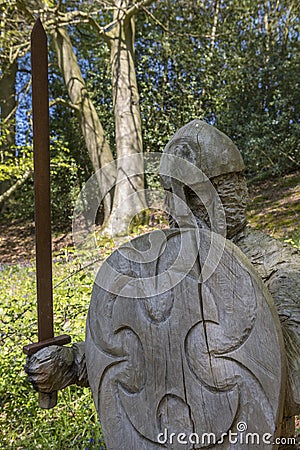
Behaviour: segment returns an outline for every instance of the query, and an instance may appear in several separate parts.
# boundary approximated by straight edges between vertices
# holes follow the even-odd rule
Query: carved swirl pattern
[[[234,430],[238,421],[245,421],[252,432],[274,434],[280,399],[282,363],[278,336],[269,299],[249,264],[232,244],[227,243],[220,262],[212,276],[201,284],[201,266],[206,257],[210,243],[208,231],[201,233],[201,251],[192,269],[175,287],[156,296],[155,285],[150,292],[148,284],[143,295],[122,296],[122,289],[131,287],[119,282],[123,275],[144,278],[153,276],[153,272],[166,272],[180,245],[180,236],[169,231],[168,243],[158,262],[142,264],[126,258],[126,252],[112,254],[108,261],[120,274],[120,279],[116,279],[116,283],[121,283],[119,295],[109,293],[95,283],[87,322],[86,353],[89,379],[108,449],[120,449],[149,450],[159,448],[202,448],[206,445],[158,444],[157,435],[167,428],[168,432],[191,434],[214,433],[217,439],[230,430]],[[235,448],[226,438],[217,448]],[[103,265],[98,276],[106,275]],[[138,245],[143,249],[142,236]]]

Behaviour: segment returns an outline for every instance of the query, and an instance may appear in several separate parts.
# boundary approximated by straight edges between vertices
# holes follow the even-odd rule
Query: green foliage
[[[0,450],[17,449],[23,450],[50,449],[99,449],[102,441],[101,431],[89,389],[83,389],[72,386],[59,393],[59,400],[56,408],[48,411],[39,409],[37,403],[37,395],[28,381],[24,372],[25,356],[22,352],[22,347],[28,343],[37,340],[37,329],[35,287],[35,271],[31,263],[23,266],[2,266],[0,271],[2,290],[2,296],[0,304],[1,330],[0,340],[1,346],[0,388],[1,407],[0,412],[0,426],[1,430],[0,445]],[[66,333],[71,335],[73,343],[84,339],[85,323],[91,289],[91,281],[83,272],[79,272],[60,284],[54,291],[55,325],[55,332],[59,334]],[[76,271],[78,262],[66,254],[61,255],[55,259],[54,268],[54,283],[58,284],[68,275]]]
[[[34,196],[33,175],[15,192],[14,196],[10,197],[5,203],[4,208],[2,212],[2,220],[8,223],[11,221],[27,221],[25,220],[34,221]]]
[[[80,169],[78,161],[71,153],[68,142],[64,142],[60,139],[52,139],[50,147],[51,162],[50,167],[51,193],[51,204],[53,228],[61,230],[69,228],[73,212],[74,203],[81,189],[84,175]],[[5,205],[4,217],[14,220],[33,220],[34,214],[34,205],[33,174],[22,186],[13,197],[8,200]],[[21,149],[16,155],[10,157],[4,165],[3,176],[3,180],[15,180],[19,178],[23,175],[24,171],[33,168],[33,160],[32,147],[21,147],[22,153],[20,157]]]
[[[50,151],[51,155],[51,162],[50,167],[51,175],[51,199],[52,221],[55,229],[61,230],[67,228],[70,224],[72,218],[74,203],[81,189],[82,176],[76,157],[72,155],[69,144],[59,139],[53,140]]]
[[[289,244],[299,249],[300,251],[300,235],[299,231],[294,233],[293,233],[292,237],[287,239],[284,239],[284,242]]]
[[[147,151],[160,151],[174,131],[193,118],[202,118],[214,124],[231,137],[241,150],[250,176],[261,174],[284,174],[299,167],[300,147],[299,133],[300,87],[298,78],[299,70],[299,59],[297,55],[299,47],[299,5],[282,0],[276,9],[272,2],[258,2],[230,0],[220,3],[214,36],[213,29],[217,2],[207,0],[203,2],[185,1],[154,3],[150,9],[152,16],[145,14],[137,22],[137,71],[140,88],[145,147]]]
[[[8,150],[2,151],[2,160],[0,163],[0,182],[1,182],[13,179],[18,179],[22,177],[25,171],[29,170],[33,170],[32,151],[32,147],[28,145],[29,146],[16,146],[12,147]],[[0,143],[1,146],[1,140]]]

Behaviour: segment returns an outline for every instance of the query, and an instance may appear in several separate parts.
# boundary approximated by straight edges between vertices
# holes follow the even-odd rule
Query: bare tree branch
[[[24,1],[25,0],[18,0],[16,1],[18,9],[24,12],[28,20],[29,18],[29,22],[35,21],[36,19],[36,18],[33,13],[26,5]]]
[[[69,102],[62,98],[56,98],[50,102],[49,106],[53,106],[57,104],[60,104],[65,106],[71,109],[76,111],[80,111],[80,110],[79,106],[76,105],[70,102]]]
[[[126,20],[130,20],[138,11],[147,6],[151,4],[152,3],[156,3],[154,2],[158,0],[143,0],[136,3],[127,10],[126,15]]]
[[[4,203],[4,201],[8,199],[27,179],[31,176],[32,172],[32,170],[26,170],[22,177],[17,180],[14,184],[1,195],[0,196],[0,204]]]
[[[30,81],[17,92],[17,96],[21,95],[22,93],[22,98],[24,98],[27,94],[31,85],[31,78]],[[17,103],[15,107],[16,108],[13,108],[9,114],[3,119],[3,124],[4,124],[10,121],[16,112],[17,108],[18,108],[18,104]],[[0,80],[0,88],[1,86],[1,78]],[[21,101],[19,99],[18,103]]]
[[[204,34],[198,35],[200,34],[182,33],[174,32],[172,31],[168,28],[153,15],[146,7],[142,6],[141,5],[141,9],[159,26],[162,30],[171,35],[182,36],[187,36],[195,38],[206,38],[211,39],[213,35],[209,34]],[[225,35],[228,33],[216,34],[215,32],[214,37],[216,37],[221,35]]]

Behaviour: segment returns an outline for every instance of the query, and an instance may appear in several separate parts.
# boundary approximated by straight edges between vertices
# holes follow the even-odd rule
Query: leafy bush
[[[68,143],[57,139],[52,141],[50,150],[51,158],[50,170],[52,222],[55,230],[64,230],[70,227],[74,204],[76,200],[84,182],[89,176],[91,172],[89,166],[80,167],[77,159],[77,155],[72,154]],[[34,216],[34,192],[33,173],[16,192],[6,201],[2,212],[4,219],[13,220],[33,220]],[[16,180],[22,176],[26,170],[33,169],[33,160],[32,148],[28,148],[26,154],[26,162],[21,163],[25,158],[20,158],[16,156],[12,157],[4,164],[0,165],[0,169],[4,168],[0,181],[9,181]]]

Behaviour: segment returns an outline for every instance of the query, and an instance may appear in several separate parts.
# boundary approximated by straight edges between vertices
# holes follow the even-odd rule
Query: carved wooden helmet
[[[205,209],[201,208],[193,193],[197,192],[197,188],[203,181],[203,177],[209,179],[212,183],[221,199],[225,211],[227,224],[227,236],[231,237],[244,227],[246,222],[244,214],[248,198],[245,180],[242,174],[245,167],[241,154],[230,138],[216,128],[201,120],[195,119],[178,130],[166,146],[163,152],[161,167],[161,183],[165,190],[174,193],[188,205],[198,219],[205,223],[209,228],[213,228],[211,221],[207,217]],[[184,161],[188,161],[198,169],[199,176],[195,175],[195,171],[187,169],[179,181],[177,175],[179,165],[184,165]],[[175,204],[170,208],[172,217],[177,220],[179,208]],[[181,159],[173,158],[172,155]]]
[[[222,175],[230,173],[242,172],[245,167],[241,154],[236,146],[229,137],[214,127],[201,120],[196,119],[179,129],[165,147],[164,154],[171,154],[185,159],[199,167],[209,179]],[[166,177],[162,176],[162,184],[166,189],[170,189],[169,183]]]

